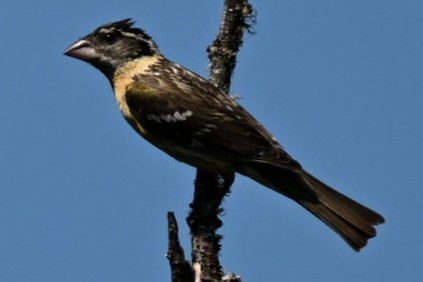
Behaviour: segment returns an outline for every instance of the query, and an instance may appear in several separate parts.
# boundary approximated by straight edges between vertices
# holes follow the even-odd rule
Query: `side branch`
[[[167,216],[168,220],[168,241],[169,239],[168,251],[166,255],[170,263],[172,275],[172,282],[185,282],[194,281],[194,273],[189,262],[185,260],[185,256],[184,251],[180,243],[178,236],[178,227],[177,222],[175,216],[173,212],[168,212]]]

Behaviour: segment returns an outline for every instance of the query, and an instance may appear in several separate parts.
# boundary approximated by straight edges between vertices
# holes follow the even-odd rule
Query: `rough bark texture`
[[[221,205],[224,197],[229,191],[231,185],[234,179],[234,174],[228,175],[219,175],[201,170],[197,170],[197,174],[195,182],[195,187],[194,200],[190,206],[192,210],[187,220],[191,230],[192,240],[192,262],[198,266],[202,266],[198,269],[196,267],[196,273],[200,275],[202,281],[221,281],[223,275],[223,271],[219,261],[219,252],[221,248],[220,243],[222,236],[216,233],[217,229],[221,227],[222,223],[218,216],[222,210]]]
[[[180,244],[178,236],[178,227],[177,222],[175,216],[173,212],[168,212],[167,219],[168,217],[168,237],[169,243],[168,248],[167,257],[170,263],[171,268],[171,272],[172,282],[185,282],[194,281],[194,273],[190,263],[185,260],[185,256],[184,251]]]
[[[229,93],[232,74],[235,67],[237,54],[243,43],[243,36],[245,31],[251,32],[251,25],[254,21],[254,15],[252,6],[248,2],[247,0],[226,0],[219,32],[215,40],[208,48],[210,64],[210,81],[227,93]]]
[[[222,175],[198,169],[195,182],[194,201],[190,204],[191,212],[187,218],[187,222],[191,230],[192,258],[191,264],[185,260],[184,252],[179,243],[177,224],[173,214],[168,215],[169,250],[167,256],[170,262],[173,282],[179,281],[190,282],[219,281],[234,282],[241,281],[240,277],[231,273],[224,275],[219,259],[220,243],[221,236],[215,231],[222,226],[222,222],[218,217],[223,210],[221,206],[224,196],[228,194],[234,180],[235,174]],[[229,94],[232,73],[236,65],[236,56],[243,43],[242,39],[245,31],[250,31],[250,22],[254,21],[253,7],[246,0],[226,0],[219,32],[216,38],[208,48],[210,63],[210,81]]]

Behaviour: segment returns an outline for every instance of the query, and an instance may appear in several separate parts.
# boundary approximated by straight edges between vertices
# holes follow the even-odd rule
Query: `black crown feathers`
[[[134,20],[130,18],[126,18],[126,19],[118,21],[117,21],[103,25],[98,28],[97,28],[96,32],[99,32],[100,30],[109,29],[115,29],[124,32],[129,32],[138,35],[143,38],[147,40],[153,39],[152,38],[152,37],[148,35],[145,31],[140,28],[134,27],[132,26],[136,23],[135,22]]]

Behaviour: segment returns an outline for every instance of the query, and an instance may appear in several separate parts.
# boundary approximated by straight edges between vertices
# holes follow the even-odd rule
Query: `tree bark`
[[[193,201],[190,205],[191,211],[187,219],[191,232],[192,254],[192,263],[186,262],[183,248],[179,245],[177,222],[172,212],[168,214],[169,247],[167,256],[170,262],[173,282],[181,281],[188,282],[222,281],[231,282],[241,281],[237,275],[232,274],[224,275],[219,259],[220,243],[222,236],[216,232],[223,225],[219,217],[223,210],[221,206],[224,196],[228,194],[235,177],[235,174],[219,174],[197,169],[194,197]],[[237,53],[242,45],[244,32],[250,30],[254,17],[253,9],[247,0],[226,0],[219,32],[212,44],[208,48],[208,55],[210,62],[210,81],[229,95],[232,74],[236,65]]]

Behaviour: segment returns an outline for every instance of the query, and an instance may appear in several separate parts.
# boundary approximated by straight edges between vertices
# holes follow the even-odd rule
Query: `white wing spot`
[[[173,121],[172,116],[168,114],[169,115],[161,114],[160,117],[161,119],[167,122],[169,122]]]
[[[174,114],[174,117],[178,120],[184,120],[184,117],[178,112],[180,111],[176,111]]]
[[[198,146],[202,146],[203,144],[199,141],[197,139],[193,139],[191,145],[195,147]]]
[[[173,115],[171,114],[163,114],[157,115],[151,114],[147,114],[146,117],[148,120],[155,121],[159,123],[160,123],[163,121],[171,123],[171,122],[186,121],[188,117],[192,116],[192,111],[189,111],[189,110],[182,113],[181,113],[178,111],[176,111]]]
[[[188,119],[186,118],[189,117],[193,115],[193,112],[189,110],[185,111],[183,114],[182,112],[182,116],[184,119],[184,120]]]
[[[161,121],[160,117],[153,114],[149,114],[146,116],[148,120],[157,121],[155,122],[161,123]]]

